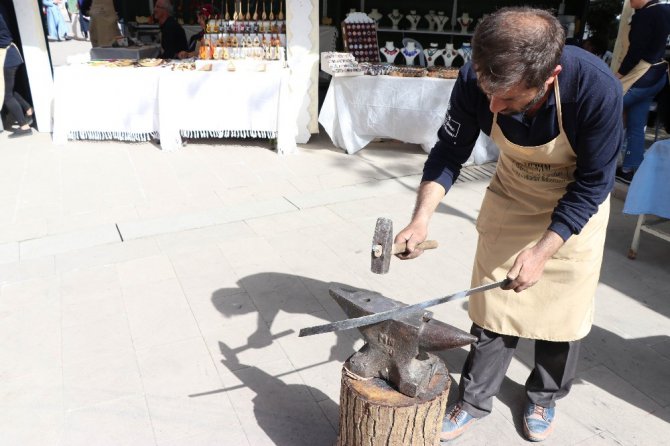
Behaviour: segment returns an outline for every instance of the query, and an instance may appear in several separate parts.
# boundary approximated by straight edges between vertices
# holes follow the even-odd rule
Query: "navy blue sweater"
[[[560,61],[562,70],[558,76],[564,130],[577,158],[573,182],[568,185],[566,193],[558,202],[552,215],[549,228],[566,240],[573,234],[578,234],[613,188],[617,157],[623,137],[622,118],[622,90],[620,81],[615,78],[604,62],[595,56],[575,46],[566,46]],[[455,136],[450,136],[443,126],[438,130],[438,141],[430,153],[424,167],[422,181],[436,181],[448,190],[456,179],[462,165],[470,156],[480,130],[490,136],[493,117],[486,95],[478,88],[476,74],[469,62],[460,71],[450,98],[450,103],[445,121],[460,123],[460,127]],[[551,93],[530,122],[526,122],[521,114],[508,116],[498,115],[498,124],[508,140],[521,146],[536,146],[546,144],[559,134],[555,96],[551,88]]]
[[[22,64],[23,60],[18,50],[15,46],[9,46],[12,42],[12,36],[3,16],[4,8],[0,10],[0,48],[7,48],[8,50],[5,58],[4,67],[9,67],[7,68],[18,66]],[[0,92],[0,94],[4,94],[4,92]]]
[[[665,4],[657,5],[659,0],[652,0],[643,7],[636,10],[631,19],[631,25],[629,33],[630,46],[620,66],[618,72],[623,75],[627,74],[642,59],[651,64],[664,60],[667,39],[670,32],[670,5]],[[648,87],[653,85],[666,73],[667,65],[663,64],[651,68],[639,79],[632,86],[637,87]]]

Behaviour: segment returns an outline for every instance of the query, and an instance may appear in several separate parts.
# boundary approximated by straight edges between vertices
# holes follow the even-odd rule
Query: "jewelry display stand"
[[[420,65],[420,63],[415,63],[415,58],[419,55],[420,51],[419,49],[413,41],[409,41],[401,50],[402,54],[405,59],[405,64],[409,66]]]
[[[409,15],[406,16],[407,21],[410,23],[410,30],[417,30],[418,25],[421,20],[421,16],[416,14],[416,10],[411,10]]]
[[[438,11],[437,15],[434,18],[434,19],[436,26],[436,31],[440,32],[444,31],[444,28],[449,19],[449,17],[447,17],[443,11]]]
[[[468,31],[468,28],[472,22],[472,20],[467,12],[464,12],[457,20],[459,25],[461,29],[461,32],[464,33]]]
[[[398,9],[393,9],[391,13],[388,16],[392,23],[392,29],[397,30],[399,29],[398,25],[404,16],[400,13]]]
[[[445,67],[451,67],[454,59],[459,55],[458,51],[455,49],[453,44],[451,43],[447,43],[444,50],[443,51],[443,58]]]
[[[429,13],[424,16],[424,17],[428,23],[428,31],[434,31],[436,27],[436,25],[435,18],[436,14],[434,10],[430,10]]]
[[[384,47],[380,48],[380,53],[383,55],[386,62],[393,64],[400,51],[398,48],[396,48],[393,41],[387,41]]]
[[[355,58],[358,62],[380,62],[379,51],[379,47],[377,37],[377,24],[366,13],[350,13],[342,24],[342,31],[344,51],[353,54]]]
[[[369,17],[378,25],[380,21],[383,17],[383,15],[379,12],[377,8],[372,8],[372,10],[368,13],[368,17]]]
[[[430,43],[430,47],[425,49],[424,50],[424,54],[427,66],[431,67],[435,65],[437,59],[442,56],[443,51],[438,48],[438,43]]]
[[[458,54],[463,58],[463,62],[464,64],[468,62],[472,59],[472,48],[470,44],[471,43],[463,43],[461,47],[458,50]]]

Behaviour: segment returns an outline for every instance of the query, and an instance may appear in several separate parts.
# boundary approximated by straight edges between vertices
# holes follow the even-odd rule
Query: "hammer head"
[[[384,274],[388,272],[392,255],[393,243],[393,228],[392,221],[387,218],[380,217],[377,220],[372,242],[371,257],[371,272],[378,274]]]

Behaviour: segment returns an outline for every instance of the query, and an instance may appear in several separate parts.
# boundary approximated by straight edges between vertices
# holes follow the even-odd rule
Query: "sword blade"
[[[376,323],[417,312],[426,308],[464,298],[473,294],[500,287],[510,281],[506,279],[501,281],[484,285],[455,293],[451,295],[446,296],[429,300],[419,303],[382,312],[372,314],[356,318],[352,318],[321,325],[303,328],[299,333],[299,337],[309,336],[312,335],[355,328]]]

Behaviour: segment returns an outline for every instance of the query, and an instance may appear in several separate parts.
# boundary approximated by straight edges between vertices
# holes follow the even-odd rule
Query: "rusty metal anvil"
[[[438,357],[427,352],[436,351],[464,346],[476,341],[476,338],[468,333],[432,318],[432,313],[426,310],[358,328],[367,343],[348,360],[350,371],[364,378],[380,378],[389,382],[400,392],[411,397],[420,396],[426,391],[433,375],[445,366]],[[406,306],[404,303],[390,299],[376,292],[352,288],[341,285],[332,285],[329,290],[330,294],[342,308],[349,317],[353,318]]]

